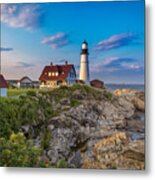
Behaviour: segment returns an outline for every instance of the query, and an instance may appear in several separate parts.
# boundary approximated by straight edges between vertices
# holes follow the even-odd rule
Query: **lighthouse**
[[[88,54],[89,56],[88,49],[88,44],[85,40],[82,44],[81,58],[80,65],[80,74],[79,79],[83,81],[87,84],[89,84],[89,65]]]

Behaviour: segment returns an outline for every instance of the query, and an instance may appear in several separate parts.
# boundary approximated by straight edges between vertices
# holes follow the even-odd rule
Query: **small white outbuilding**
[[[8,85],[6,80],[5,80],[3,75],[1,73],[0,75],[0,97],[6,97],[7,95],[7,91]]]

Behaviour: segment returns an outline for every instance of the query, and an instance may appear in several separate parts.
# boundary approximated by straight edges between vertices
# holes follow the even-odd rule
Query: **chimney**
[[[68,61],[65,61],[65,65],[69,64],[68,63]]]
[[[50,65],[53,66],[53,62],[51,62]]]

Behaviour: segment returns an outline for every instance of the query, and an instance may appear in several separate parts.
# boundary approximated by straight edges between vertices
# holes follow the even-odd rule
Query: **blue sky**
[[[44,66],[52,62],[56,64],[62,63],[67,59],[69,63],[73,63],[78,73],[79,71],[81,44],[85,39],[88,43],[89,47],[90,77],[92,79],[96,78],[101,79],[107,83],[144,83],[144,1],[125,1],[121,2],[87,2],[67,3],[15,4],[1,4],[1,47],[2,73],[9,79],[18,79],[26,75],[33,79],[37,80]]]

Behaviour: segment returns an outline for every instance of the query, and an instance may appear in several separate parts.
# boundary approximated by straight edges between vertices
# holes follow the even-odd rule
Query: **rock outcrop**
[[[139,112],[144,114],[144,93],[142,92],[131,90],[116,90],[113,95],[105,89],[101,90],[97,90],[93,88],[85,86],[80,86],[77,88],[72,87],[69,89],[65,88],[46,94],[38,95],[40,99],[43,95],[44,102],[48,100],[49,107],[52,107],[54,115],[44,122],[46,123],[40,122],[42,123],[32,125],[35,139],[34,142],[37,146],[41,145],[41,133],[38,135],[38,126],[41,132],[43,128],[47,128],[51,138],[48,143],[48,148],[44,149],[44,153],[42,158],[49,161],[52,166],[56,164],[63,159],[67,162],[67,167],[73,167],[109,169],[144,169],[144,120],[140,120],[139,116]],[[62,93],[60,97],[59,91]],[[41,111],[41,115],[43,116]]]
[[[116,133],[111,135],[111,136],[97,142],[94,146],[94,160],[88,160],[84,158],[83,167],[83,168],[108,169],[140,169],[138,170],[144,169],[144,162],[145,158],[144,151],[144,141],[140,140],[132,142],[129,141],[129,139],[125,133]]]
[[[125,98],[129,101],[131,101],[137,110],[142,111],[144,112],[145,110],[145,106],[144,101],[145,97],[144,92],[135,90],[124,89],[120,90],[118,89],[114,91],[114,94],[117,96]]]

